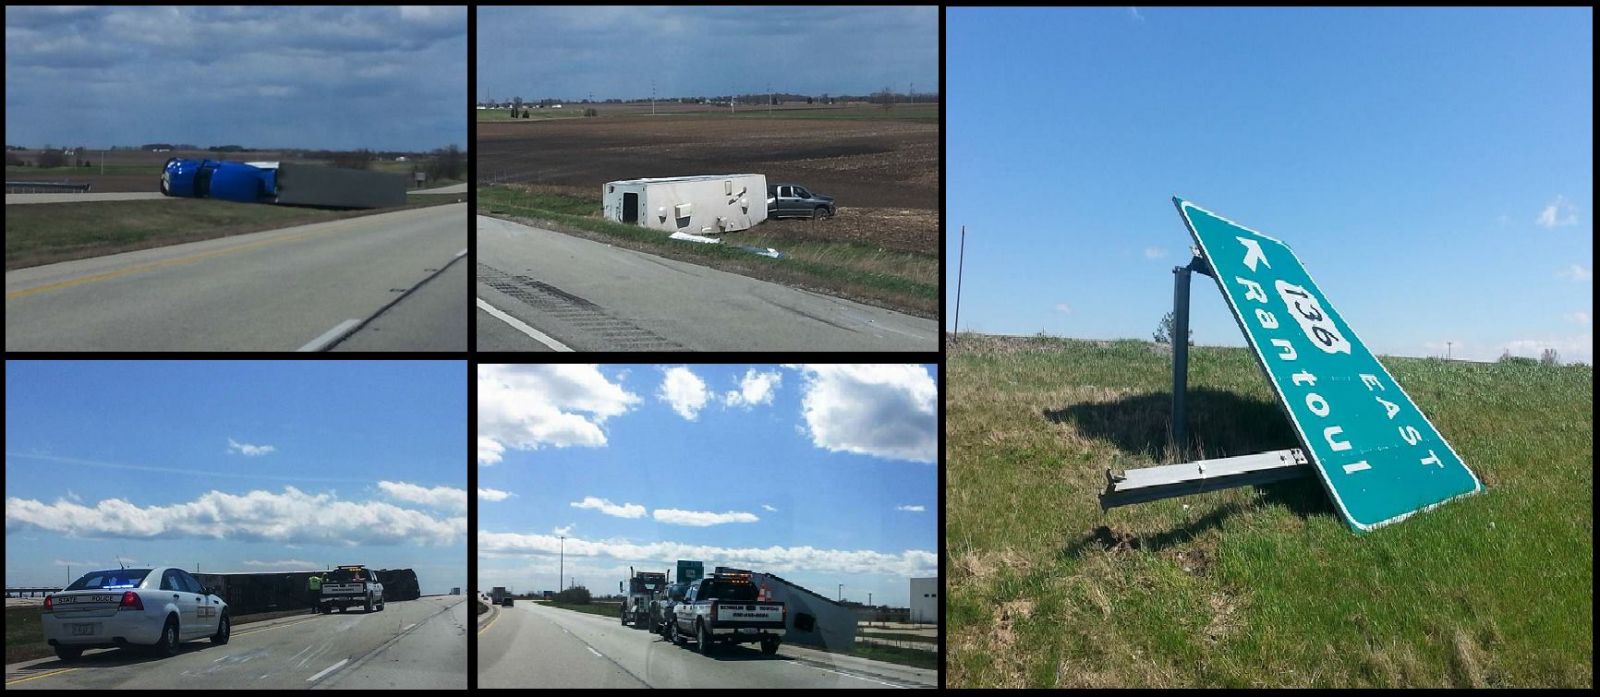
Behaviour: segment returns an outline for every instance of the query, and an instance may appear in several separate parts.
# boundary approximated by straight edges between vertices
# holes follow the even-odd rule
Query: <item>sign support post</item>
[[[1171,440],[1180,453],[1186,448],[1186,401],[1188,329],[1190,299],[1190,272],[1198,272],[1208,276],[1212,275],[1208,264],[1196,254],[1188,265],[1174,268],[1174,298],[1172,344],[1173,356],[1173,385],[1172,422],[1170,428]]]

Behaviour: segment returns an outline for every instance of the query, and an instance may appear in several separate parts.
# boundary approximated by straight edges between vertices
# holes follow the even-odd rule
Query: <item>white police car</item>
[[[136,646],[147,647],[162,656],[175,655],[181,642],[209,637],[214,644],[227,644],[231,628],[227,604],[185,570],[174,567],[149,568],[104,570],[89,572],[61,591],[46,596],[42,616],[44,638],[62,660],[77,659],[85,649]]]

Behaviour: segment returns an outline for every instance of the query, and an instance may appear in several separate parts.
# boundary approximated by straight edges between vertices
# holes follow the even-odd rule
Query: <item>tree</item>
[[[1548,366],[1554,366],[1559,365],[1559,361],[1557,351],[1552,348],[1545,348],[1541,355],[1540,364]]]
[[[894,95],[892,90],[889,86],[885,86],[883,90],[879,92],[875,95],[883,109],[891,109],[893,105],[893,99]]]
[[[452,144],[446,148],[436,149],[433,153],[434,157],[427,167],[428,177],[432,180],[459,180],[463,178],[465,167],[465,157],[459,146]]]
[[[1152,336],[1156,344],[1171,344],[1171,339],[1174,329],[1174,315],[1170,310],[1163,317],[1158,325],[1158,328]],[[1191,346],[1195,344],[1192,339],[1193,329],[1189,330],[1189,339],[1188,344]]]
[[[66,165],[66,156],[64,150],[51,148],[47,146],[38,156],[38,166],[42,168],[61,167]]]
[[[577,604],[588,604],[593,600],[590,592],[585,586],[575,586],[570,588],[564,589],[554,595],[555,602]]]

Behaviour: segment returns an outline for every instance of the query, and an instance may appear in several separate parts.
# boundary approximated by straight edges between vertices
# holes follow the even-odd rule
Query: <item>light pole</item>
[[[564,541],[565,537],[561,535],[560,564],[560,570],[561,578],[558,579],[558,593],[564,589]]]
[[[965,229],[964,224],[961,229],[960,242],[960,249],[958,259],[958,285],[953,329],[952,334],[952,342],[958,339],[959,331],[959,306],[961,294],[961,285],[964,267],[964,249]]]
[[[838,584],[838,591],[839,599],[842,603],[842,584]]]

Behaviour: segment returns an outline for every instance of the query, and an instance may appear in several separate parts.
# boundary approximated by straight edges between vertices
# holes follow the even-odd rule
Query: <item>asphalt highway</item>
[[[499,614],[478,631],[478,687],[601,688],[686,688],[709,689],[934,687],[937,683],[936,672],[783,645],[774,656],[764,656],[756,645],[721,645],[711,657],[701,656],[691,643],[679,647],[641,629],[622,626],[617,618],[546,607],[539,603],[528,602],[497,609]]]
[[[184,643],[176,656],[160,659],[129,648],[89,650],[78,660],[67,662],[52,657],[6,666],[6,690],[37,688],[97,690],[157,689],[322,689],[465,689],[467,685],[467,604],[463,596],[430,596],[411,601],[388,603],[385,610],[368,614],[356,608],[344,613],[296,616],[235,627],[228,645],[215,645],[206,640]]]
[[[463,292],[452,303],[439,300],[453,281],[459,291],[464,279],[447,273],[450,265],[465,266],[469,224],[465,203],[417,208],[15,270],[6,272],[6,350],[243,350],[276,351],[321,350],[334,346],[367,320],[370,330],[355,336],[368,351],[464,349],[468,303]]]
[[[597,351],[674,350],[937,351],[939,338],[936,322],[892,311],[485,216],[477,216],[476,285],[480,350],[558,350]]]

